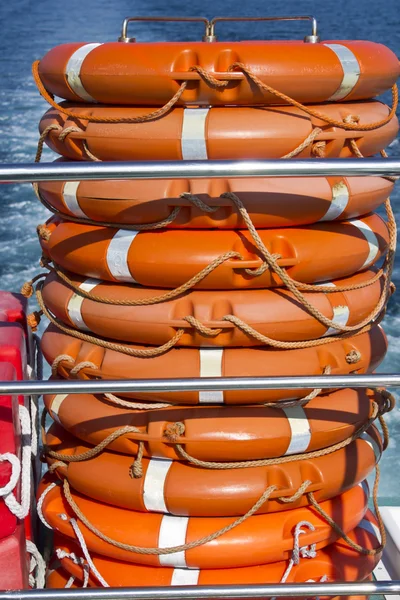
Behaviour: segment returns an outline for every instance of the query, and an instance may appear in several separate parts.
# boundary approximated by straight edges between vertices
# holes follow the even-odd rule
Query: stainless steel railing
[[[182,600],[241,599],[287,597],[301,597],[306,598],[330,595],[337,596],[350,596],[381,594],[388,595],[396,595],[400,593],[400,582],[386,582],[338,583],[274,584],[270,585],[210,586],[156,587],[141,588],[63,589],[0,592],[0,600],[76,600],[80,599],[89,600]]]
[[[203,391],[251,390],[270,389],[345,388],[349,387],[356,388],[367,387],[371,388],[382,387],[400,387],[400,374],[375,374],[371,375],[334,375],[283,377],[231,377],[209,378],[158,379],[106,380],[86,380],[16,381],[12,382],[0,381],[0,394],[37,395],[63,393],[77,394],[82,393],[127,393]]]
[[[107,162],[38,163],[15,165],[0,165],[0,182],[32,182],[56,180],[117,179],[167,179],[210,178],[267,177],[302,176],[400,176],[400,159],[332,159],[327,160],[311,159],[300,160],[208,161]]]

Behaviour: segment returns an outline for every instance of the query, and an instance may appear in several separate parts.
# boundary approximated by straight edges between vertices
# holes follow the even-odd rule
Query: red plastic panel
[[[25,589],[29,587],[28,572],[28,556],[26,552],[25,532],[23,524],[19,524],[14,534],[0,541],[0,590],[12,590]]]
[[[26,327],[27,300],[23,295],[5,291],[0,291],[0,321],[11,323],[20,323],[25,329]]]
[[[14,396],[0,396],[0,454],[9,453],[16,455],[19,459],[21,456],[21,449],[20,426],[19,422],[17,398]],[[10,512],[3,499],[0,499],[0,540],[14,533],[17,526],[17,518]],[[5,381],[16,381],[16,376],[15,370],[12,364],[4,362],[0,364],[0,380]],[[11,465],[8,461],[0,462],[0,487],[4,486],[9,482],[11,475]]]

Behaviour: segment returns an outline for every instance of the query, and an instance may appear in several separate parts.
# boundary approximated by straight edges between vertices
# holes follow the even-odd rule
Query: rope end
[[[143,477],[143,470],[141,460],[140,462],[137,458],[133,463],[130,468],[130,472],[129,473],[131,478],[138,479]]]
[[[45,241],[49,241],[51,234],[50,230],[48,228],[45,224],[39,224],[36,229],[37,230],[37,234],[39,238]]]
[[[33,284],[32,280],[24,283],[21,288],[20,292],[25,298],[29,298],[32,297],[33,293]]]
[[[346,362],[349,364],[355,364],[361,360],[361,353],[357,350],[351,350],[346,356]]]
[[[37,328],[41,320],[42,312],[43,311],[35,311],[27,315],[27,323],[33,332],[37,331]]]
[[[183,435],[185,431],[185,425],[181,422],[176,422],[168,425],[165,430],[164,434],[168,441],[173,443],[177,441],[181,435]]]

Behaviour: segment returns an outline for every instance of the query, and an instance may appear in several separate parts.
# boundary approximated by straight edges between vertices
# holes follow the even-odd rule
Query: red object
[[[15,396],[0,396],[0,454],[9,453],[16,455],[21,460],[21,436],[17,400]],[[0,502],[0,540],[14,533],[17,526],[17,518],[10,511],[1,497]],[[0,379],[4,381],[16,381],[16,376],[14,367],[9,363],[0,363]],[[4,487],[9,482],[12,470],[11,465],[8,461],[0,462],[0,487]]]
[[[0,291],[0,321],[10,323],[18,323],[26,329],[26,322],[27,306],[28,302],[26,298],[20,294],[16,294],[8,291]]]
[[[5,590],[12,590],[25,589],[29,588],[28,559],[26,551],[26,542],[23,522],[18,525],[14,534],[0,541],[0,589]]]
[[[0,499],[0,589],[19,589],[28,587],[28,564],[26,550],[26,534],[30,529],[30,516],[26,518],[24,522],[19,520],[10,511],[3,499]],[[0,396],[0,454],[10,453],[21,459],[21,436],[17,396]],[[17,380],[15,366],[8,362],[0,362],[0,381],[13,381]],[[12,470],[11,465],[8,461],[0,462],[0,487],[4,487],[10,480]],[[16,489],[16,495],[18,502],[20,489],[19,484]],[[20,332],[23,337],[23,330],[19,327],[15,330]],[[19,339],[14,331],[15,340]],[[3,346],[0,346],[0,354],[3,350]]]
[[[16,380],[23,380],[28,379],[27,366],[27,342],[25,332],[21,324],[17,323],[12,323],[0,322],[0,364],[4,362],[8,362],[15,368]],[[18,396],[18,400],[19,404],[24,404],[24,396]],[[28,396],[25,403],[28,408]],[[0,307],[1,305],[1,292],[0,294]]]
[[[7,362],[11,363],[15,370],[17,380],[22,380],[27,378],[26,367],[27,369],[27,362],[26,341],[24,331],[21,325],[16,323],[0,323],[0,362]]]

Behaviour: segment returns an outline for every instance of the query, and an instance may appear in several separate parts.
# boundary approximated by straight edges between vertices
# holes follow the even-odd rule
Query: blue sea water
[[[398,0],[387,0],[382,6],[375,0],[328,0],[317,2],[302,0],[250,0],[246,3],[204,0],[194,5],[175,0],[137,0],[133,3],[125,0],[70,0],[55,3],[48,0],[2,0],[0,7],[2,30],[0,38],[0,163],[33,162],[38,137],[37,126],[41,116],[47,108],[36,89],[31,76],[31,62],[41,58],[52,46],[69,41],[113,41],[117,39],[123,18],[131,15],[232,16],[244,15],[251,16],[313,14],[318,18],[321,39],[366,39],[387,44],[400,58],[400,6]],[[40,252],[35,231],[36,225],[46,219],[46,211],[37,201],[30,186],[26,185],[1,185],[0,190],[0,288],[18,291],[22,283],[37,273]],[[219,26],[219,39],[245,39],[272,38],[301,39],[309,30],[309,25],[304,23],[226,23]],[[392,434],[390,446],[382,462],[383,473],[380,496],[391,502],[400,499],[400,486],[397,469],[398,461],[397,452],[400,447],[400,410],[394,410],[388,418]],[[397,258],[394,276],[399,292],[391,300],[384,324],[389,340],[389,351],[380,372],[394,372],[400,370],[400,257]],[[132,34],[140,41],[200,39],[202,25],[150,23],[136,23],[132,28]],[[400,194],[398,186],[392,198],[396,216],[400,217]],[[400,157],[400,147],[397,139],[388,150],[390,156]],[[49,151],[45,151],[44,160],[52,160],[55,156]]]

